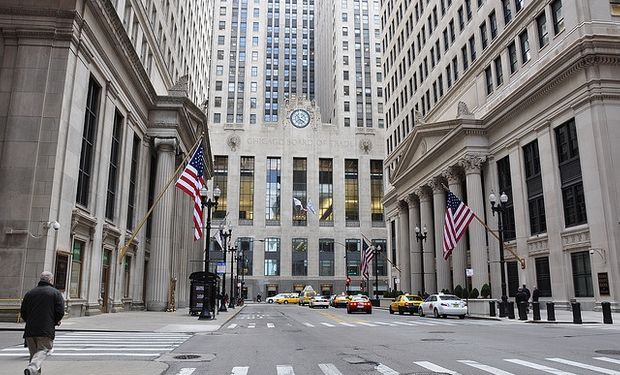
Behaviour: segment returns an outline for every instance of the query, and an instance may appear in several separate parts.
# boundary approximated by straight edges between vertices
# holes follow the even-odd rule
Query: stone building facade
[[[467,285],[465,268],[474,270],[469,285],[478,289],[490,283],[493,298],[502,296],[500,267],[505,267],[507,292],[511,297],[520,285],[537,286],[543,299],[563,304],[576,299],[587,309],[609,300],[616,305],[620,297],[619,208],[616,202],[620,177],[615,166],[620,156],[615,145],[620,135],[615,120],[620,113],[617,78],[620,74],[620,19],[615,1],[579,2],[563,0],[543,1],[435,1],[388,1],[383,3],[384,58],[388,136],[386,167],[389,178],[385,202],[391,248],[396,255],[402,289],[434,291]],[[447,188],[463,200],[489,228],[474,220],[447,262],[441,257]],[[502,220],[506,262],[501,264],[497,239],[498,217],[491,208],[489,194],[507,194]],[[422,248],[416,238],[415,227],[427,227],[428,237]]]
[[[187,280],[190,272],[201,269],[200,264],[203,246],[192,241],[192,203],[179,189],[165,188],[192,147],[201,138],[206,147],[207,179],[212,173],[211,156],[206,128],[206,115],[189,98],[204,100],[192,87],[208,84],[208,77],[193,77],[191,71],[203,56],[188,58],[180,46],[193,50],[185,35],[202,35],[207,24],[194,31],[193,19],[209,20],[208,3],[189,9],[182,4],[164,9],[163,2],[91,0],[74,2],[40,1],[36,2],[4,1],[0,6],[0,168],[0,197],[4,203],[0,215],[0,296],[3,301],[17,300],[37,283],[39,274],[46,269],[54,273],[56,286],[65,296],[69,314],[88,315],[132,309],[164,310],[168,307],[171,279]],[[165,190],[149,219],[121,257],[118,250],[141,225],[150,205]],[[177,306],[186,306],[189,298],[188,283],[179,282],[176,292]]]

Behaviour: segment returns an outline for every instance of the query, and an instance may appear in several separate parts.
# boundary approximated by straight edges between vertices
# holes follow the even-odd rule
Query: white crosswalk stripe
[[[233,324],[235,323],[231,324],[228,326],[228,329],[233,329],[237,327],[237,324]]]
[[[323,373],[325,375],[344,375],[332,364],[318,364],[318,365],[320,369]]]
[[[249,367],[233,367],[231,374],[232,375],[247,375],[248,373]]]
[[[54,341],[54,347],[51,357],[62,357],[66,356],[73,357],[110,357],[114,356],[121,357],[156,357],[166,352],[172,351],[192,336],[187,334],[157,332],[147,333],[117,332],[76,332],[63,335],[58,335]],[[18,345],[0,350],[0,357],[25,357],[29,356],[28,349]]]
[[[380,325],[388,326],[392,326],[392,327],[396,326],[396,324],[384,322],[374,321],[372,322]]]
[[[277,375],[294,375],[294,372],[292,366],[288,365],[276,365]]]
[[[308,326],[306,327],[314,328],[315,326],[309,323],[305,322],[304,325]]]
[[[270,328],[274,328],[275,327],[273,323],[267,323],[267,327]]]
[[[374,369],[384,375],[398,375],[400,374],[396,371],[383,364],[378,364]]]
[[[546,358],[547,360],[559,363],[566,364],[577,367],[610,375],[620,375],[620,371],[610,370],[608,369],[586,364],[560,358]]]
[[[377,327],[377,325],[371,323],[358,321],[358,322],[355,323],[370,327]]]
[[[349,323],[344,322],[340,322],[339,324],[344,326],[351,327],[356,327],[356,325]]]
[[[329,327],[335,327],[335,325],[329,323],[321,322],[322,325]]]
[[[196,369],[197,368],[183,368],[175,375],[192,375]]]
[[[415,361],[413,363],[419,366],[435,372],[448,374],[453,375],[460,375],[459,373],[445,368],[428,361]]]
[[[517,359],[504,359],[506,361],[524,366],[549,373],[557,375],[577,375],[570,372],[566,372],[558,369],[535,363],[523,360]]]
[[[620,359],[616,359],[605,357],[593,357],[593,359],[594,359],[611,363],[619,364],[620,366]]]
[[[457,362],[460,362],[470,366],[490,373],[494,375],[514,375],[514,374],[491,366],[479,363],[475,361],[469,360],[460,360]]]

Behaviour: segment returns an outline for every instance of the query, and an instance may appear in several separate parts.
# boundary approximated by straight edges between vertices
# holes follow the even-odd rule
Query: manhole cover
[[[199,355],[189,354],[187,355],[179,355],[172,357],[175,359],[183,360],[196,359],[201,357]]]
[[[620,355],[620,350],[596,350],[595,353],[599,354],[608,355]]]
[[[440,341],[444,341],[444,339],[436,338],[427,338],[425,339],[421,339],[421,341],[426,341],[431,342],[435,341],[439,342]]]

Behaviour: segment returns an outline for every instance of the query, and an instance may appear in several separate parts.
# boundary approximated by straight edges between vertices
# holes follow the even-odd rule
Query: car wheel
[[[392,314],[394,314],[394,312],[391,307],[390,305],[389,309],[389,313]]]
[[[438,311],[435,307],[434,312],[434,316],[435,318],[439,318],[440,316]]]
[[[424,317],[425,316],[424,313],[423,309],[420,305],[419,310],[419,315],[420,317]]]
[[[465,319],[465,315],[459,315],[459,319]]]
[[[271,300],[266,301],[270,304],[271,304],[275,301]]]
[[[404,313],[404,312],[400,306],[399,305],[398,311],[399,315],[403,315]]]
[[[286,300],[282,303],[287,304],[288,304],[288,300],[287,302]]]
[[[447,315],[445,313],[444,315],[443,313],[442,318],[447,319]]]

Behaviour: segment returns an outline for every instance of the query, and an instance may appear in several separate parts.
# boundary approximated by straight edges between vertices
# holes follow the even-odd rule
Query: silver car
[[[454,295],[446,294],[433,294],[426,299],[420,306],[420,316],[428,315],[432,315],[436,318],[442,317],[445,318],[450,315],[457,316],[461,319],[464,319],[467,312],[467,304],[458,297]]]
[[[310,299],[309,306],[311,308],[320,307],[324,308],[328,308],[330,300],[326,297],[317,295]]]

